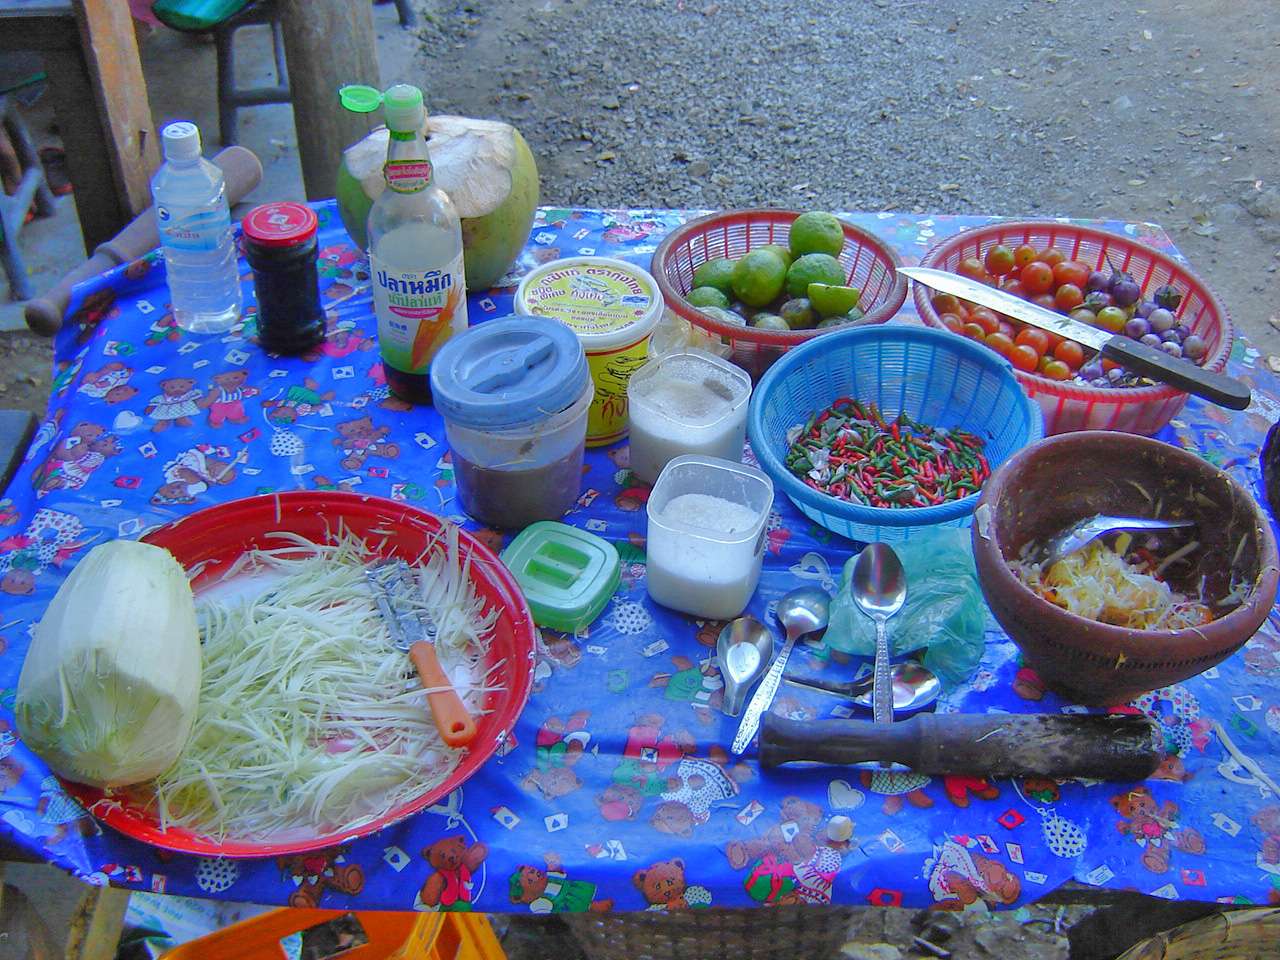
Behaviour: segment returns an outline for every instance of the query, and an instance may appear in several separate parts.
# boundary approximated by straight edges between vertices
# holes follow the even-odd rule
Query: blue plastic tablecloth
[[[324,347],[302,359],[271,358],[253,343],[253,310],[230,335],[197,338],[178,330],[166,308],[162,266],[154,254],[79,287],[58,345],[50,411],[0,508],[0,826],[8,840],[93,882],[225,900],[383,910],[452,908],[486,911],[643,910],[792,902],[1000,908],[1033,900],[1069,879],[1174,898],[1244,903],[1280,900],[1280,799],[1229,756],[1212,727],[1215,721],[1266,771],[1280,775],[1280,633],[1274,616],[1238,655],[1191,681],[1146,696],[1134,704],[1162,724],[1171,756],[1159,776],[1143,784],[986,780],[824,768],[759,772],[749,751],[742,763],[724,757],[738,722],[718,712],[714,643],[719,627],[651,604],[644,589],[644,486],[628,475],[625,445],[590,452],[579,507],[565,519],[616,542],[623,556],[623,583],[604,612],[581,637],[542,631],[534,693],[516,729],[515,745],[437,806],[396,826],[338,848],[293,857],[232,860],[168,853],[102,828],[69,798],[18,736],[11,707],[31,628],[70,569],[95,541],[132,536],[216,502],[287,489],[346,489],[407,501],[476,529],[460,510],[440,419],[434,410],[391,411],[376,346],[366,264],[339,224],[332,204],[321,204],[321,272],[331,329]],[[1280,388],[1248,344],[1239,340],[1228,371],[1251,382],[1256,400],[1247,413],[1232,414],[1194,399],[1160,437],[1201,453],[1261,494],[1257,450],[1280,409]],[[647,267],[660,237],[691,215],[674,211],[543,209],[508,284],[541,261],[576,254],[611,254]],[[748,612],[769,623],[776,598],[803,583],[833,590],[841,565],[857,547],[814,526],[780,496],[770,521],[764,574]],[[1078,710],[1035,687],[1008,638],[991,624],[982,665],[971,681],[938,704],[950,712]],[[850,213],[847,219],[885,238],[914,264],[935,240],[987,219]],[[837,701],[783,687],[773,709],[798,717],[829,715]],[[470,298],[472,323],[511,312],[513,285]],[[1152,224],[1108,223],[1108,227],[1175,253],[1167,236]],[[855,821],[851,842],[828,843],[826,825],[837,814]],[[508,538],[482,531],[496,549]]]

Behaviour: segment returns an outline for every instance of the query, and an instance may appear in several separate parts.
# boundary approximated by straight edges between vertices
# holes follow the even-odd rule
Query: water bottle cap
[[[415,86],[407,84],[397,84],[388,89],[383,99],[384,113],[387,127],[392,131],[407,132],[415,132],[421,130],[425,117],[422,91]]]
[[[201,155],[201,141],[199,129],[194,123],[183,121],[168,123],[162,130],[163,153],[166,159],[189,159]]]

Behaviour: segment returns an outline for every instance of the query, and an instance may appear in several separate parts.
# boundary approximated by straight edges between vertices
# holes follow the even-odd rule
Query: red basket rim
[[[886,322],[900,310],[906,299],[907,280],[895,269],[903,263],[896,250],[882,239],[850,222],[838,217],[848,239],[852,238],[861,246],[875,251],[886,261],[894,275],[894,282],[887,299],[860,319],[833,328],[792,331],[776,331],[726,324],[703,313],[688,302],[669,280],[663,265],[673,248],[702,233],[713,224],[763,221],[784,222],[798,218],[804,211],[775,208],[741,208],[707,214],[686,222],[665,236],[655,251],[650,268],[668,307],[686,320],[702,328],[730,339],[768,345],[793,346],[831,330]]]
[[[1224,370],[1235,340],[1234,329],[1225,306],[1208,285],[1186,264],[1143,242],[1109,230],[1065,220],[1010,218],[968,228],[933,244],[920,261],[920,266],[937,268],[941,260],[955,248],[985,233],[1033,228],[1065,230],[1106,242],[1119,242],[1142,252],[1157,262],[1170,265],[1189,277],[1216,312],[1221,334],[1218,344],[1201,365],[1202,369],[1220,373]],[[1014,369],[1015,376],[1038,392],[1064,398],[1094,402],[1109,400],[1116,405],[1134,402],[1159,403],[1186,395],[1185,391],[1165,384],[1118,388],[1106,388],[1049,379],[1040,375]],[[933,289],[918,282],[913,282],[913,299],[922,322],[931,327],[946,329],[938,319],[926,291]]]

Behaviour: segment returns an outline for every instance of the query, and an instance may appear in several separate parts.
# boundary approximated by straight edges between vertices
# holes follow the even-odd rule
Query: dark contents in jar
[[[457,470],[458,492],[465,512],[482,523],[506,529],[519,529],[539,520],[557,520],[575,504],[580,491],[583,457],[583,447],[579,446],[559,460],[527,469],[499,470],[478,466],[453,452],[453,462]]]

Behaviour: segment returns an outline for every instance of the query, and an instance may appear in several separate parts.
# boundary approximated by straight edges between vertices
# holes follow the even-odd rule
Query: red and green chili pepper
[[[887,423],[875,404],[865,404],[850,398],[841,398],[796,431],[785,460],[788,470],[812,488],[843,500],[878,507],[923,507],[958,499],[978,491],[991,472],[983,450],[986,442],[974,434],[957,429],[939,429],[913,420],[904,413]]]

